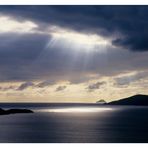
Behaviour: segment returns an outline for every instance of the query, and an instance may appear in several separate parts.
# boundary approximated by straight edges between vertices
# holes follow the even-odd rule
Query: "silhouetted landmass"
[[[100,104],[103,105],[101,104],[106,104],[106,101],[102,99],[100,100],[95,103]]]
[[[14,114],[19,113],[33,113],[33,111],[26,109],[13,109],[5,110],[0,108],[0,115]]]
[[[126,98],[120,100],[114,101],[107,103],[107,105],[129,105],[144,106],[148,106],[148,95],[144,95],[138,94],[140,95],[137,95]]]

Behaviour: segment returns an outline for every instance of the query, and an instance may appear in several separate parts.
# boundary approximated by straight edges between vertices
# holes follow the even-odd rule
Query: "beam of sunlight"
[[[64,69],[66,74],[66,80],[71,81],[69,80],[73,79],[73,75],[77,73],[77,67],[78,63],[81,67],[81,68],[78,73],[79,77],[81,77],[79,74],[85,74],[85,71],[87,71],[87,68],[91,67],[91,63],[93,63],[95,59],[94,57],[98,54],[103,54],[104,56],[103,60],[106,61],[108,60],[107,55],[108,47],[111,46],[111,40],[103,37],[96,34],[90,34],[75,31],[68,29],[63,28],[56,26],[52,26],[52,25],[46,30],[46,34],[49,34],[49,40],[43,49],[38,56],[33,62],[32,65],[35,66],[42,65],[42,63],[47,62],[48,62],[48,58],[50,63],[51,61],[49,58],[51,54],[55,54],[59,53],[61,54],[58,54],[59,58],[63,60],[63,64],[64,63],[66,68]],[[57,63],[59,62],[57,58]],[[68,60],[68,62],[64,61]],[[57,69],[58,71],[58,66]]]
[[[44,112],[48,112],[63,113],[88,113],[99,112],[112,111],[113,109],[114,108],[104,107],[95,107],[97,108],[91,107],[72,107],[68,108],[61,108],[47,109],[41,111]]]
[[[58,27],[53,27],[52,31],[50,32],[52,36],[52,41],[54,41],[53,43],[49,42],[48,46],[53,46],[57,44],[58,42],[58,46],[61,47],[61,46],[65,48],[76,50],[84,50],[88,52],[90,51],[90,52],[94,50],[104,50],[104,46],[105,47],[108,45],[110,45],[110,41],[107,39],[103,37],[96,34],[90,34],[82,33],[66,29],[65,29]]]

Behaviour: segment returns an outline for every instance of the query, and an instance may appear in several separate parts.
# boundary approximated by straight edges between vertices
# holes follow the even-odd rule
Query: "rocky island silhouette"
[[[104,104],[109,105],[126,105],[141,106],[148,106],[148,95],[136,94],[138,95],[130,96],[130,97],[118,100],[106,103]]]
[[[0,115],[5,115],[12,114],[25,113],[33,113],[33,111],[28,109],[11,109],[5,110],[1,108],[0,109]]]

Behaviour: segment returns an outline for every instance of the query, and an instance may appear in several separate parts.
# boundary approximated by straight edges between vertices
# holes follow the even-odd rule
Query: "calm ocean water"
[[[7,108],[27,108],[35,110],[33,114],[24,114],[6,115],[0,116],[0,142],[10,143],[73,143],[114,143],[112,142],[118,143],[137,142],[135,143],[144,142],[148,142],[148,107],[139,107],[115,106],[103,106],[84,104],[74,104],[76,105],[68,104],[7,104],[0,104],[0,107]]]

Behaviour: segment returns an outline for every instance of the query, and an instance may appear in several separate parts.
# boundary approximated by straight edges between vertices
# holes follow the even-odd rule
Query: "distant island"
[[[0,115],[6,115],[10,114],[23,113],[33,113],[33,111],[32,110],[24,109],[11,109],[5,110],[1,108],[0,109]]]
[[[144,106],[148,106],[148,95],[143,95],[139,94],[137,95],[136,95],[126,98],[115,101],[109,102],[110,103],[105,103],[105,105],[129,105]]]
[[[95,103],[102,105],[102,104],[106,104],[106,101],[102,99],[98,101]]]

